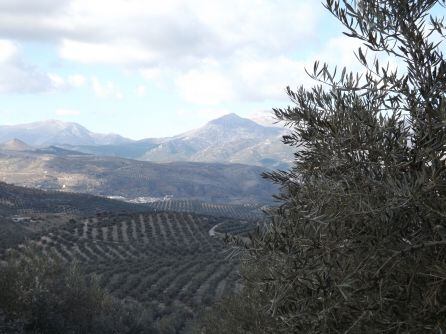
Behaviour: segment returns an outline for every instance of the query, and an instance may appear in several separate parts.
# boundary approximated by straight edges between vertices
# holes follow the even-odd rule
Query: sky
[[[353,51],[358,45],[356,41],[342,35],[342,26],[327,11],[318,0],[62,0],[0,0],[0,124],[16,124],[52,119],[79,123],[96,132],[117,133],[133,139],[174,135],[200,126],[208,121],[229,113],[236,113],[243,117],[262,117],[270,115],[272,107],[287,106],[286,86],[296,87],[310,82],[304,67],[311,68],[314,60],[326,61],[332,64],[348,64],[355,61]]]

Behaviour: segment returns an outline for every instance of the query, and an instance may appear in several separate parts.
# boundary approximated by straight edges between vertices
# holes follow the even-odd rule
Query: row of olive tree
[[[357,59],[364,69],[363,73],[353,73],[344,68],[338,71],[316,62],[310,74],[320,84],[309,90],[302,87],[294,91],[288,88],[288,93],[293,105],[285,109],[275,109],[275,116],[292,128],[292,134],[284,137],[284,142],[296,148],[294,164],[290,170],[265,175],[282,186],[281,199],[283,203],[267,232],[253,239],[244,255],[245,290],[239,295],[223,302],[205,316],[197,331],[208,333],[444,333],[446,328],[446,64],[440,44],[445,38],[445,27],[441,19],[432,16],[433,12],[444,10],[445,0],[326,0],[325,6],[346,27],[346,35],[362,41],[364,46],[357,51]],[[382,62],[383,56],[401,65],[398,70]]]

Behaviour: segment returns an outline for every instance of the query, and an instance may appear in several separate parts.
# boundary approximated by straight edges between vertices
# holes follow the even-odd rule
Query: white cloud
[[[303,84],[308,86],[313,84],[304,71],[305,66],[311,68],[313,60],[317,59],[349,65],[357,62],[352,52],[354,41],[345,37],[333,39],[319,52],[298,60],[299,53],[314,47],[318,41],[317,28],[324,16],[325,10],[321,4],[308,0],[243,0],[206,1],[200,0],[108,0],[105,5],[104,0],[40,0],[28,5],[26,0],[0,0],[0,36],[5,35],[21,40],[51,40],[57,48],[62,59],[83,64],[105,64],[140,73],[142,77],[164,88],[174,86],[184,100],[200,105],[213,105],[233,101],[261,101],[267,99],[286,99],[285,89],[287,85],[294,87]],[[101,82],[97,77],[87,81],[81,74],[65,77],[54,74],[50,76],[34,71],[36,76],[47,81],[43,88],[64,89],[83,86],[88,81],[97,97],[123,99],[123,94],[114,82]],[[13,57],[15,52],[13,48],[0,57]],[[138,89],[137,96],[146,94]]]
[[[38,0],[27,6],[27,0],[2,0],[0,4],[0,34],[23,40],[50,40],[58,47],[59,56],[63,59],[84,64],[106,64],[128,69],[135,69],[147,79],[166,87],[166,78],[175,82],[186,99],[199,103],[212,104],[235,98],[234,84],[243,79],[251,96],[265,92],[269,95],[277,95],[282,81],[275,79],[256,93],[250,87],[252,81],[237,69],[239,55],[250,54],[256,59],[258,68],[264,63],[272,62],[286,54],[295,53],[305,49],[315,39],[314,31],[323,10],[321,5],[316,6],[308,0],[285,0],[281,1],[259,0],[228,0],[214,1],[192,0],[108,0],[105,6],[103,0],[61,0],[55,3],[50,0]],[[255,73],[262,80],[272,73],[261,68],[261,73]],[[214,62],[219,69],[208,69],[202,65],[209,61]],[[202,91],[200,98],[195,95],[196,91]],[[104,91],[98,87],[95,91]]]
[[[62,41],[60,49],[60,56],[65,59],[86,64],[90,63],[111,64],[117,64],[148,63],[155,58],[156,54],[147,50],[136,44],[132,44],[132,42],[126,41],[109,44],[105,43],[82,42],[66,39]]]
[[[76,116],[80,115],[80,111],[72,109],[66,109],[62,108],[55,111],[55,114],[58,116],[63,116],[61,117],[68,116]]]
[[[22,57],[22,51],[19,44],[10,40],[0,39],[0,94],[13,93],[32,93],[47,92],[61,90],[65,90],[82,86],[85,80],[82,76],[78,74],[69,76],[65,78],[55,73],[47,73],[40,70],[35,66],[25,63]]]
[[[78,87],[82,87],[86,83],[86,79],[83,75],[77,74],[73,74],[75,75],[70,75],[67,80],[70,86],[78,88]]]
[[[214,1],[192,0],[171,0],[162,2],[155,0],[109,0],[105,6],[103,0],[73,0],[47,18],[33,23],[36,30],[40,31],[41,38],[49,38],[53,35],[57,35],[56,42],[60,42],[60,54],[63,58],[83,63],[103,63],[133,66],[140,64],[150,64],[154,67],[165,65],[176,67],[190,66],[204,58],[212,58],[223,60],[234,55],[241,49],[249,49],[265,55],[276,55],[291,50],[304,49],[314,36],[314,31],[320,15],[323,10],[322,5],[315,6],[307,0],[286,0],[278,2],[267,0],[236,0]],[[23,16],[6,11],[12,22],[23,20]],[[47,21],[53,22],[53,31],[47,31],[49,26],[42,23]],[[21,30],[11,23],[12,30]]]
[[[231,80],[218,71],[211,69],[206,69],[202,70],[192,70],[178,77],[176,84],[182,97],[189,102],[200,104],[214,105],[230,101],[235,98],[235,94]]]
[[[251,100],[278,99],[283,99],[285,96],[285,88],[288,86],[293,86],[297,84],[303,84],[309,80],[304,70],[305,62],[292,60],[286,57],[280,56],[269,59],[253,59],[245,58],[238,61],[234,65],[235,76],[238,77],[239,86],[238,90],[243,92],[244,98]]]
[[[52,73],[48,74],[48,76],[51,81],[52,85],[55,89],[61,89],[66,87],[66,81],[60,76],[56,74],[51,74]]]
[[[278,122],[274,115],[273,111],[271,110],[262,110],[264,111],[259,111],[253,112],[247,115],[246,117],[254,121],[259,124],[270,127],[278,127],[283,128],[284,125],[283,122]]]
[[[305,59],[299,60],[294,60],[289,57],[281,56],[266,58],[248,53],[241,53],[236,57],[227,62],[223,66],[213,63],[207,63],[179,76],[176,82],[176,86],[181,96],[190,102],[205,105],[209,105],[235,101],[263,101],[267,99],[280,100],[287,100],[287,96],[285,91],[287,86],[294,88],[301,85],[312,87],[316,83],[305,73],[305,68],[311,69],[315,60],[327,61],[331,64],[347,65],[357,62],[353,53],[358,45],[347,40],[330,40],[326,47],[318,53],[310,55]]]
[[[18,48],[16,44],[11,41],[7,40],[0,40],[0,62],[2,63],[10,61],[16,58],[18,53]]]
[[[176,110],[176,115],[179,117],[187,119],[191,119],[191,115],[194,119],[201,119],[204,121],[209,121],[217,118],[231,113],[232,112],[228,110],[223,108],[196,108],[194,109],[180,109]]]
[[[51,90],[53,86],[52,80],[49,75],[43,73],[36,68],[23,62],[20,56],[20,48],[17,44],[9,40],[0,40],[0,93],[26,93],[46,91]]]
[[[92,77],[91,80],[92,89],[96,95],[97,96],[101,98],[111,98],[119,100],[123,99],[124,97],[123,93],[119,89],[114,82],[110,81],[103,83],[96,77]]]
[[[147,95],[146,88],[144,85],[141,85],[136,88],[136,93],[138,97],[143,97]]]
[[[74,88],[79,88],[83,86],[86,82],[86,78],[83,76],[79,74],[69,75],[65,78],[57,74],[53,73],[49,73],[48,76],[51,82],[52,88],[55,90],[66,90]]]

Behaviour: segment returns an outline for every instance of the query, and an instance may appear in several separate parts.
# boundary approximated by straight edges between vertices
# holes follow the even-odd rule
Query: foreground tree
[[[72,334],[85,333],[106,334],[110,333],[129,334],[159,333],[152,325],[152,320],[145,309],[138,303],[128,300],[117,300],[106,293],[99,285],[98,279],[86,277],[76,263],[72,264],[60,263],[54,254],[42,255],[38,248],[26,246],[20,252],[14,251],[7,254],[0,263],[0,333],[40,333],[51,334],[68,333]]]
[[[292,134],[283,138],[285,143],[296,147],[295,161],[290,171],[270,173],[267,177],[282,185],[282,206],[267,232],[254,239],[245,256],[244,272],[247,284],[244,292],[235,300],[248,302],[257,294],[256,312],[270,318],[270,326],[264,326],[263,332],[281,333],[445,333],[446,327],[446,64],[438,43],[445,39],[444,26],[440,20],[429,15],[434,7],[444,11],[445,0],[327,0],[324,6],[347,27],[346,35],[363,41],[364,47],[357,52],[357,57],[364,70],[363,74],[333,69],[315,62],[311,76],[321,84],[311,89],[287,90],[294,106],[275,110],[276,117],[291,126]],[[254,332],[255,324],[241,326],[223,323],[237,317],[221,317],[222,326],[231,326],[241,333]],[[401,65],[397,70],[382,62],[383,56]],[[234,301],[221,305],[228,314]],[[201,331],[212,332],[206,320]]]

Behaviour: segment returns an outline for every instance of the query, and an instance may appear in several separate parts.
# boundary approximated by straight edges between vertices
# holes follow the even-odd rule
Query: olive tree
[[[276,117],[290,127],[292,133],[284,137],[284,143],[295,147],[295,158],[291,170],[268,173],[266,177],[281,185],[281,206],[273,216],[268,230],[252,240],[244,257],[246,289],[238,298],[256,294],[262,302],[256,311],[270,318],[275,327],[263,332],[284,333],[444,333],[446,328],[446,63],[441,49],[445,34],[445,25],[432,13],[444,11],[445,0],[326,0],[325,6],[344,26],[346,36],[363,41],[356,54],[361,70],[357,72],[316,62],[308,74],[317,82],[313,88],[286,89],[293,105],[274,110]],[[248,327],[239,332],[252,332]]]

